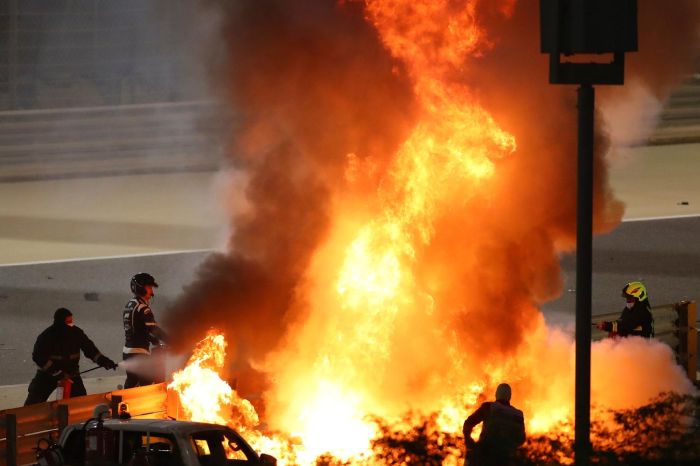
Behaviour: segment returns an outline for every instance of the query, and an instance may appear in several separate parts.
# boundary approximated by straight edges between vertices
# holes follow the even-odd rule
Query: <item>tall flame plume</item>
[[[312,465],[324,453],[352,464],[383,464],[371,458],[379,427],[370,417],[385,419],[397,431],[410,429],[403,416],[406,412],[435,413],[439,429],[457,435],[466,416],[504,380],[513,386],[513,403],[524,411],[528,433],[572,434],[573,400],[573,341],[565,332],[547,327],[538,306],[562,291],[558,255],[572,247],[574,184],[568,144],[576,138],[569,119],[535,112],[543,93],[523,96],[493,83],[510,76],[483,76],[484,69],[499,68],[487,59],[509,38],[496,36],[486,24],[513,24],[514,32],[536,22],[536,15],[512,0],[369,0],[312,7],[300,14],[284,3],[271,0],[234,9],[228,34],[240,60],[263,60],[252,79],[236,67],[233,101],[250,117],[236,138],[237,160],[250,170],[246,193],[251,204],[237,211],[229,264],[219,288],[233,287],[237,293],[212,305],[189,296],[200,308],[220,308],[229,315],[202,314],[201,325],[236,321],[225,330],[251,356],[246,361],[271,381],[263,390],[265,435],[253,406],[222,381],[224,336],[208,335],[170,387],[177,390],[192,419],[228,424],[246,434],[255,448],[275,454],[282,464]],[[600,409],[636,407],[662,391],[693,391],[663,343],[633,340],[593,345],[593,400]],[[601,175],[596,186],[596,226],[611,229],[623,213]],[[380,42],[382,52],[367,52],[367,62],[357,61],[356,43],[366,45],[374,39]],[[653,367],[655,379],[649,381],[644,368],[628,362],[631,356]],[[263,328],[282,328],[272,339],[258,337]],[[381,74],[375,86],[367,69]],[[513,98],[504,107],[498,92]],[[295,75],[303,85],[295,86],[286,80]],[[359,3],[362,25],[354,23]],[[603,175],[602,152],[595,154]],[[457,453],[445,464],[459,464]]]

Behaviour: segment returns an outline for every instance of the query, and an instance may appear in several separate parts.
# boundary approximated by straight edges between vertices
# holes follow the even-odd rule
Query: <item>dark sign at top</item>
[[[550,55],[550,82],[557,84],[622,84],[624,80],[624,53],[637,50],[637,0],[540,0],[541,38],[541,51]],[[614,59],[609,63],[579,63],[561,62],[561,56],[570,56],[578,54],[612,54]]]

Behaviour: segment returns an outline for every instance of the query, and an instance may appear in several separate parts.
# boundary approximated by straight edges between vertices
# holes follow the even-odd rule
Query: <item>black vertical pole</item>
[[[16,414],[6,414],[5,417],[6,451],[6,466],[17,466],[18,463],[17,458],[17,419]]]
[[[111,417],[117,419],[119,416],[119,405],[122,401],[122,396],[118,395],[112,395],[110,403],[111,415]]]
[[[594,100],[595,96],[592,84],[582,84],[578,90],[578,161],[577,194],[576,300],[576,364],[575,387],[575,466],[586,466],[590,465],[590,396],[592,299],[592,243],[593,191]]]
[[[64,428],[68,425],[69,421],[69,408],[67,404],[59,404],[57,407],[58,429],[58,436],[59,438]]]

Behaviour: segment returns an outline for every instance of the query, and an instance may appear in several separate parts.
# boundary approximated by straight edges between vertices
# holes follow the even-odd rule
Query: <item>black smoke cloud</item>
[[[477,2],[475,16],[487,32],[492,46],[453,71],[448,78],[467,87],[504,130],[514,135],[518,146],[514,154],[498,163],[497,174],[484,196],[479,196],[464,209],[455,209],[435,223],[435,236],[418,260],[425,276],[439,276],[443,291],[433,294],[438,309],[461,309],[446,321],[450,328],[458,329],[464,354],[478,354],[480,360],[499,354],[509,356],[515,353],[538,319],[535,306],[557,297],[561,291],[560,252],[575,249],[576,227],[577,115],[575,86],[549,85],[548,55],[540,54],[539,3],[525,0],[515,3],[506,0]],[[639,52],[628,54],[627,81],[638,80],[660,98],[689,73],[696,55],[700,3],[691,1],[675,2],[671,5],[651,0],[640,0],[639,5]],[[595,130],[594,231],[601,234],[618,225],[625,207],[615,196],[609,184],[605,157],[610,147],[606,123],[597,112]],[[597,86],[599,104],[622,90],[619,86]]]
[[[404,68],[383,48],[375,30],[366,22],[362,2],[255,0],[230,2],[221,0],[205,2],[223,15],[222,37],[227,49],[226,59],[214,67],[217,87],[237,116],[228,138],[230,165],[247,174],[246,208],[234,211],[228,253],[212,255],[201,268],[197,279],[173,307],[166,322],[177,348],[188,349],[211,325],[221,329],[246,352],[245,358],[255,360],[273,349],[291,323],[303,318],[296,291],[317,245],[322,241],[328,227],[332,195],[344,188],[343,170],[349,152],[378,166],[374,179],[378,184],[389,161],[413,122],[416,109]],[[514,156],[500,162],[488,203],[481,198],[435,222],[435,238],[419,258],[426,276],[433,271],[444,281],[443,293],[434,295],[439,308],[467,309],[447,323],[460,330],[465,351],[485,354],[514,352],[535,320],[533,305],[557,297],[561,285],[558,252],[575,247],[576,125],[576,88],[548,85],[548,58],[539,52],[539,13],[537,1],[521,0],[508,15],[510,1],[477,3],[477,16],[483,23],[494,46],[455,71],[451,79],[467,86],[501,126],[516,137],[518,148]],[[662,99],[693,65],[700,4],[691,0],[667,2],[639,0],[639,52],[628,55],[627,77],[639,79]],[[609,144],[603,119],[596,114],[594,226],[597,233],[613,229],[625,211],[608,184],[605,157]],[[455,248],[464,240],[463,232],[479,232],[472,247]],[[600,101],[616,90],[597,88]],[[471,265],[476,257],[484,265],[477,270]],[[450,263],[448,274],[438,272]]]
[[[243,0],[233,1],[206,1],[203,7],[216,9],[222,16],[221,40],[226,44],[226,59],[211,66],[217,91],[232,109],[235,121],[227,137],[229,164],[246,175],[245,209],[233,209],[228,253],[211,255],[202,265],[195,280],[169,311],[165,323],[176,351],[189,349],[212,326],[223,330],[247,360],[256,360],[275,347],[288,324],[298,318],[295,293],[313,252],[326,233],[332,192],[344,184],[343,170],[350,152],[361,160],[371,158],[380,173],[411,125],[414,104],[410,85],[401,67],[381,46],[375,30],[365,22],[361,3],[340,4],[330,1]]]

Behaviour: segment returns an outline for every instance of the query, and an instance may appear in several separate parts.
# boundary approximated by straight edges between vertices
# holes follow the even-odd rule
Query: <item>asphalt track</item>
[[[668,304],[684,299],[700,300],[700,216],[692,217],[646,220],[624,222],[609,234],[594,237],[593,248],[593,265],[592,302],[593,314],[603,314],[622,310],[624,303],[620,295],[622,287],[629,281],[641,280],[647,285],[652,305]],[[556,300],[543,305],[543,309],[549,318],[555,320],[557,315],[561,315],[564,321],[568,317],[573,319],[575,304],[575,254],[570,254],[562,258],[561,263],[565,286],[562,296]]]
[[[0,365],[0,386],[13,384],[28,383],[36,370],[31,358],[32,347],[37,336],[42,330],[51,324],[53,312],[59,307],[67,307],[73,311],[75,324],[83,329],[103,353],[117,361],[121,360],[124,334],[121,319],[121,312],[126,301],[130,299],[129,282],[132,274],[146,270],[158,278],[159,286],[152,307],[157,318],[162,317],[169,304],[192,279],[198,264],[209,254],[205,250],[170,254],[155,254],[117,258],[95,259],[8,266],[0,266]],[[114,372],[100,369],[88,374],[92,377],[115,376]],[[82,357],[81,370],[93,367],[92,362]]]
[[[130,276],[139,271],[148,271],[156,276],[160,284],[153,308],[157,317],[162,317],[167,311],[168,305],[192,279],[198,265],[208,255],[207,251],[185,252],[110,258],[0,266],[0,385],[28,383],[36,369],[31,360],[31,350],[36,337],[51,321],[52,312],[62,305],[73,310],[76,324],[85,330],[103,352],[114,359],[120,359],[123,336],[121,324],[121,309],[129,298],[128,285]],[[687,298],[700,300],[700,217],[680,218],[625,222],[608,235],[596,237],[594,241],[593,314],[601,314],[621,310],[623,304],[620,295],[620,288],[629,280],[640,279],[647,283],[652,304],[665,304]],[[541,306],[548,322],[573,331],[575,300],[575,256],[567,255],[560,260],[565,284],[561,298]],[[101,369],[90,375],[104,377],[116,375]],[[83,360],[83,369],[91,367],[90,362]]]

